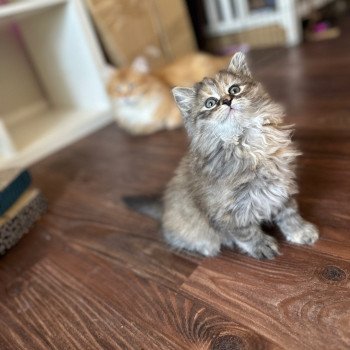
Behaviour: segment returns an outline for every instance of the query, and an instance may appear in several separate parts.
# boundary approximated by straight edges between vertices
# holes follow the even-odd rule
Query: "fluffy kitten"
[[[149,134],[164,129],[173,129],[182,125],[182,118],[171,93],[171,88],[177,85],[188,86],[192,86],[196,81],[200,80],[206,75],[214,74],[228,59],[201,53],[195,53],[181,58],[170,64],[158,70],[151,73],[146,60],[140,57],[136,59],[130,67],[123,68],[114,72],[108,84],[108,91],[113,100],[116,120],[121,127],[130,133],[135,135],[144,134]]]
[[[190,139],[189,149],[177,169],[174,177],[168,185],[164,196],[161,216],[163,232],[167,241],[174,247],[197,252],[207,256],[214,256],[219,253],[221,245],[238,247],[244,252],[255,258],[272,258],[278,254],[278,248],[276,240],[263,232],[260,226],[263,221],[274,221],[288,241],[298,244],[313,244],[318,238],[318,232],[315,226],[300,217],[294,196],[297,192],[297,186],[295,181],[294,160],[299,153],[291,142],[291,128],[282,126],[283,112],[280,106],[272,101],[267,93],[259,83],[252,78],[243,54],[239,53],[233,57],[227,70],[221,71],[212,78],[206,78],[192,88],[173,88],[173,94],[184,119],[184,123]],[[156,205],[149,206],[128,201],[140,211],[156,217]]]

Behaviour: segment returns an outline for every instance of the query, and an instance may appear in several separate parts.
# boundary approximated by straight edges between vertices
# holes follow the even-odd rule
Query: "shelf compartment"
[[[103,70],[103,60],[82,4],[79,0],[53,0],[49,1],[33,0],[31,1],[17,1],[5,6],[0,6],[0,75],[5,78],[0,80],[0,96],[4,97],[0,109],[0,169],[15,165],[26,166],[32,163],[105,125],[112,120],[111,103],[107,94],[102,76]]]

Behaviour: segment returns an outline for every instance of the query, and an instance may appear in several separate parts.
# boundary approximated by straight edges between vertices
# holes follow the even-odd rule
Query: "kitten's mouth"
[[[230,106],[230,110],[228,112],[227,117],[229,118],[230,117],[234,117],[235,111],[235,109],[231,107]]]

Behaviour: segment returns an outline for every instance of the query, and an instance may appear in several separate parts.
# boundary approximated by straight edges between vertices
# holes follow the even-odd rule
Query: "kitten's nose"
[[[230,106],[231,106],[232,99],[229,97],[225,97],[227,96],[223,97],[222,101],[222,105],[223,104]]]

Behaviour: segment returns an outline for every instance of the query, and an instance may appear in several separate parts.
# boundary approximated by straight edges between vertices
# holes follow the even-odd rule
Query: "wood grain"
[[[281,251],[283,255],[271,262],[260,262],[254,261],[237,253],[228,252],[220,258],[204,262],[195,270],[190,279],[182,286],[182,290],[225,313],[234,319],[239,319],[242,324],[250,327],[257,332],[262,332],[271,341],[282,345],[287,349],[321,349],[325,348],[348,349],[350,345],[350,333],[349,328],[344,326],[349,323],[350,315],[349,301],[350,295],[350,284],[349,280],[350,262],[316,253],[312,249],[300,248],[284,245]]]
[[[350,341],[350,100],[348,96],[350,49],[347,41],[350,25],[344,22],[342,26],[343,35],[338,39],[320,43],[307,44],[291,49],[273,49],[250,53],[250,59],[254,71],[275,98],[284,103],[288,112],[287,122],[297,123],[295,138],[303,152],[298,165],[300,192],[298,199],[303,216],[320,227],[321,239],[314,247],[299,247],[281,243],[282,256],[272,261],[256,261],[237,252],[226,250],[216,259],[206,259],[171,250],[163,241],[156,222],[125,209],[121,199],[123,195],[158,193],[164,188],[186,148],[186,136],[182,130],[159,133],[150,137],[132,138],[112,125],[42,161],[31,169],[35,183],[49,200],[49,211],[25,237],[0,260],[0,349],[213,349],[217,350],[236,349],[350,349]],[[280,236],[271,226],[268,231],[280,240]]]
[[[100,258],[83,250],[78,252],[68,248],[64,253],[53,254],[36,264],[20,278],[16,278],[7,288],[8,301],[0,305],[0,311],[11,331],[0,336],[0,349],[29,349],[148,349],[220,349],[224,346],[233,346],[237,348],[258,349],[272,349],[277,347],[262,336],[201,304],[173,291],[141,278],[124,268],[115,266]]]

